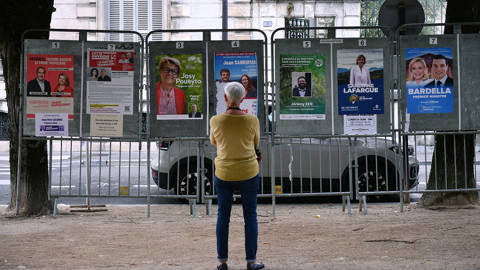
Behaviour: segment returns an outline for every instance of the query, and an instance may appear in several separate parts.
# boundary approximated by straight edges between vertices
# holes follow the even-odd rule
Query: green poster
[[[326,119],[325,112],[326,97],[325,80],[326,73],[325,68],[325,56],[321,54],[311,55],[289,55],[280,55],[280,119],[285,120],[322,120]]]
[[[205,111],[203,107],[203,63],[201,54],[173,54],[169,55],[156,55],[156,67],[155,71],[156,81],[156,91],[150,96],[156,98],[156,110],[157,120],[170,119],[202,119],[204,115]]]

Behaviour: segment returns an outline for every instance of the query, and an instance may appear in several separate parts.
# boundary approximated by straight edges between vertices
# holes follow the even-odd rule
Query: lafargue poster
[[[202,54],[170,54],[166,55],[156,55],[156,69],[155,73],[156,79],[155,92],[150,95],[155,98],[156,108],[151,111],[155,111],[157,120],[176,119],[183,119],[187,120],[198,119],[203,119],[205,112],[205,108],[203,108],[203,63]]]
[[[454,109],[454,87],[453,64],[452,48],[406,48],[406,86],[407,108],[407,113],[414,114],[437,113],[451,113]]]
[[[384,76],[383,49],[343,49],[337,51],[337,69],[338,91],[338,111],[339,115],[381,114],[384,114]]]
[[[302,55],[284,54],[280,56],[280,120],[322,120],[326,119],[325,111],[326,109],[326,91],[325,87],[326,79],[326,75],[325,56],[321,54],[309,55]]]

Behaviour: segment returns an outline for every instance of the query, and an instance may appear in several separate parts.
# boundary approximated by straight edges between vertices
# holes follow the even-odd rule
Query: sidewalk
[[[271,204],[259,205],[259,226],[258,259],[264,262],[267,269],[295,270],[344,269],[480,269],[480,205],[466,209],[446,209],[428,210],[411,205],[405,207],[405,212],[399,213],[399,204],[368,204],[369,215],[364,215],[355,208],[350,216],[342,212],[340,204],[277,204],[276,219],[271,216]],[[206,216],[202,205],[198,206],[196,218],[189,217],[189,205],[158,205],[152,206],[150,219],[146,217],[147,206],[107,206],[108,212],[84,213],[70,213],[65,205],[57,217],[50,216],[34,218],[7,218],[4,213],[4,207],[0,209],[0,269],[156,269],[191,270],[216,269],[216,241],[215,237],[216,205],[212,206],[214,215]],[[243,242],[243,225],[241,205],[234,204],[230,229],[230,249],[229,270],[245,269]]]

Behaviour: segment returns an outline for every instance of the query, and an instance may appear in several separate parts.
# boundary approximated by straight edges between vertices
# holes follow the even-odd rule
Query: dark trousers
[[[234,190],[239,190],[241,194],[244,220],[245,226],[245,250],[247,262],[255,262],[256,258],[258,233],[257,212],[257,191],[259,187],[260,176],[258,175],[250,179],[241,181],[224,181],[214,176],[214,184],[218,199],[218,212],[216,228],[218,261],[222,262],[226,262],[228,258],[228,244],[229,226]]]

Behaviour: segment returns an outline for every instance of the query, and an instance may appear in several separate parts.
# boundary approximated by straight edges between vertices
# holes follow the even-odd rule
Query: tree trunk
[[[0,13],[1,56],[6,86],[9,123],[10,151],[10,165],[11,199],[8,209],[12,210],[16,209],[16,203],[17,199],[16,188],[18,161],[19,134],[20,104],[20,91],[19,87],[20,75],[21,34],[28,29],[49,29],[53,7],[53,0],[30,0],[26,1],[8,0],[2,6]],[[48,200],[48,165],[46,140],[23,140],[22,145],[20,187],[18,201],[21,215],[36,215],[48,213],[52,210],[51,204]],[[48,32],[26,36],[30,38],[48,38]]]
[[[432,159],[432,163],[429,178],[427,184],[427,190],[444,189],[452,189],[475,188],[476,184],[474,173],[475,165],[475,135],[471,134],[467,135],[435,135],[435,148]],[[451,0],[447,1],[446,22],[476,22],[480,21],[480,1],[455,1]],[[447,192],[443,193],[425,193],[422,195],[421,202],[424,206],[428,206],[442,204],[448,204],[455,205],[470,204],[478,201],[478,192]],[[479,26],[466,26],[462,28],[462,33],[479,33]],[[445,27],[445,34],[449,34],[453,33],[452,27]]]

